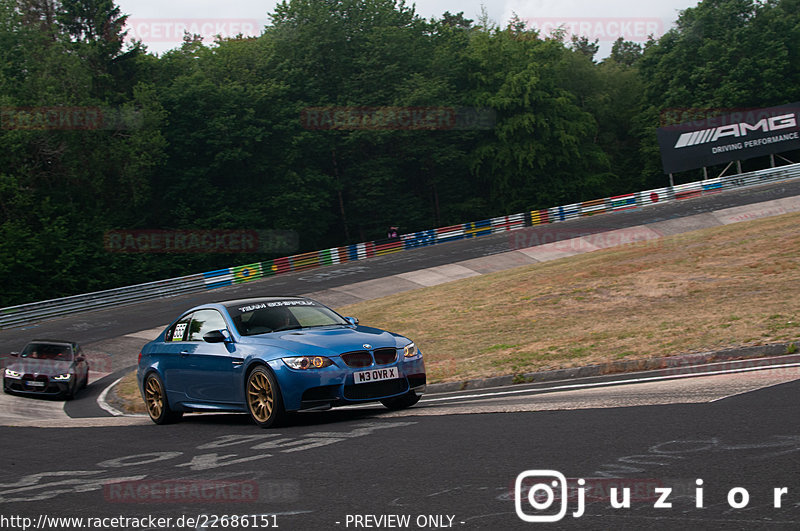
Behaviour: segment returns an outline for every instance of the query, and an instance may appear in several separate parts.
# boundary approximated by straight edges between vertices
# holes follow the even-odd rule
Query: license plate
[[[44,382],[36,381],[29,381],[25,383],[31,387],[44,387],[45,385],[45,383]]]
[[[399,372],[397,367],[391,367],[389,368],[368,370],[354,373],[354,379],[356,384],[366,383],[399,378]]]

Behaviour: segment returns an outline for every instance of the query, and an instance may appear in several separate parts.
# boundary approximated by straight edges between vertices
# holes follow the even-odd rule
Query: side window
[[[189,322],[192,316],[191,314],[190,314],[180,319],[173,327],[168,330],[165,339],[166,342],[179,341],[183,341],[187,331]]]
[[[217,310],[200,310],[194,313],[189,328],[189,333],[187,341],[203,341],[203,336],[210,331],[226,329],[227,327],[223,317]]]

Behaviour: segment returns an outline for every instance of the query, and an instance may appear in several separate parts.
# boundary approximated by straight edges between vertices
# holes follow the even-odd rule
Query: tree
[[[588,37],[582,36],[572,35],[571,40],[571,49],[584,55],[594,62],[594,57],[597,53],[599,49],[599,39],[595,39],[594,41],[589,41]]]
[[[643,49],[641,44],[630,41],[625,41],[623,37],[619,37],[612,46],[611,52],[607,61],[630,67],[634,65],[640,59]]]
[[[140,42],[133,42],[127,51],[123,52],[124,43],[127,32],[124,28],[128,16],[122,14],[120,8],[111,0],[61,0],[61,6],[57,18],[63,31],[72,43],[71,47],[91,69],[93,82],[91,95],[99,99],[121,102],[120,92],[133,87],[134,69],[138,66],[137,58],[144,52]]]
[[[33,28],[45,34],[53,35],[56,31],[56,20],[59,7],[59,2],[56,0],[12,0],[5,2],[7,6],[12,6],[21,17],[22,24],[29,28]]]
[[[295,107],[298,117],[305,107],[384,106],[393,104],[399,87],[420,70],[419,64],[425,61],[423,35],[428,29],[427,24],[402,2],[391,0],[332,0],[324,1],[294,0],[279,4],[271,16],[272,26],[268,28],[265,37],[274,41],[278,60],[276,75],[294,87],[303,87],[302,93],[297,95]],[[333,202],[338,211],[340,223],[338,233],[348,239],[362,240],[369,234],[365,229],[385,231],[374,226],[375,214],[374,205],[395,201],[398,195],[393,193],[398,184],[396,149],[390,145],[389,134],[373,130],[298,130],[299,147],[304,148],[304,159],[330,180],[336,195]]]
[[[90,43],[102,43],[109,46],[109,55],[114,57],[122,48],[124,37],[127,32],[123,30],[128,15],[122,15],[119,7],[111,0],[60,0],[61,8],[57,18],[66,32],[77,42]]]
[[[443,15],[440,23],[443,25],[448,26],[453,28],[468,29],[472,27],[473,19],[465,19],[463,12],[460,12],[454,15],[447,11]]]
[[[473,153],[473,171],[488,188],[493,213],[510,212],[591,198],[597,193],[597,176],[608,170],[608,162],[594,141],[597,127],[592,115],[580,108],[574,95],[559,82],[563,79],[559,66],[570,52],[559,39],[552,38],[541,40],[536,32],[521,33],[512,25],[504,31],[480,34],[472,42],[477,68],[476,102],[497,109],[498,123],[490,135],[483,139]],[[588,66],[591,62],[583,57]]]
[[[786,8],[796,7],[797,2],[742,0],[706,0],[694,7],[681,12],[675,28],[666,33],[656,44],[647,48],[642,59],[642,72],[647,81],[648,100],[670,106],[736,107],[769,105],[797,98],[798,87],[787,82],[786,73],[792,74],[797,71],[797,62],[793,64],[791,50],[798,49],[795,39],[800,12]]]

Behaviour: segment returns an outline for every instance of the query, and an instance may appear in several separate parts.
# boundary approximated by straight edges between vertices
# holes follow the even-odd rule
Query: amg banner
[[[710,109],[700,110],[674,110],[677,115],[699,116],[703,119],[658,128],[657,133],[665,173],[672,173],[789,151],[800,148],[800,102],[781,106],[761,109],[745,109],[729,114],[712,117],[705,117],[714,112]]]

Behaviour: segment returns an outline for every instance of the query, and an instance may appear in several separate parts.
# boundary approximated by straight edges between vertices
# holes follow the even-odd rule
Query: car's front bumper
[[[294,370],[286,367],[280,359],[270,363],[280,385],[285,409],[289,411],[331,407],[375,401],[398,396],[414,391],[420,396],[426,389],[426,376],[424,362],[421,356],[411,359],[402,359],[392,364],[378,367],[355,368],[345,367],[337,359],[337,366],[318,370]],[[379,368],[386,369],[397,366],[399,377],[375,382],[355,383],[354,374],[360,371]]]
[[[4,377],[3,382],[4,389],[10,393],[37,396],[65,396],[69,393],[73,385],[74,375],[72,379],[65,381],[55,381],[45,376],[37,377],[24,377],[19,379],[15,378]]]

